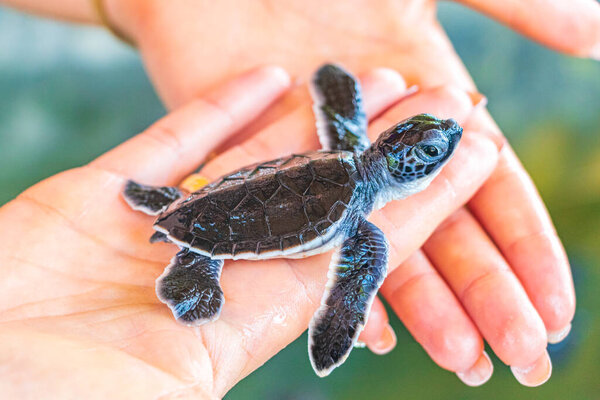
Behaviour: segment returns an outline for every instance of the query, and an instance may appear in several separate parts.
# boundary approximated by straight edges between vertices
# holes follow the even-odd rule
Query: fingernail
[[[561,342],[570,332],[572,327],[573,326],[569,323],[566,327],[560,330],[551,332],[548,332],[547,336],[548,340],[548,344],[549,343],[553,344]]]
[[[193,174],[184,179],[180,185],[180,187],[189,192],[192,193],[207,185],[210,181],[205,177],[199,174]]]
[[[600,43],[597,43],[595,46],[594,45],[590,51],[589,56],[590,58],[595,60],[600,61]]]
[[[506,139],[503,135],[493,131],[487,130],[480,130],[478,133],[479,135],[484,137],[488,139],[493,143],[495,144],[498,150],[498,152],[501,152],[503,148],[507,143]]]
[[[395,70],[388,68],[380,67],[382,68],[377,68],[371,71],[369,75],[376,77],[378,81],[384,82],[388,85],[393,85],[391,86],[399,87],[405,90],[406,87],[406,83],[403,78],[402,75]]]
[[[418,92],[419,88],[419,86],[417,85],[413,85],[409,87],[408,87],[403,94],[403,97],[406,97]]]
[[[379,339],[373,344],[367,344],[367,347],[374,353],[378,355],[383,355],[389,353],[396,345],[397,339],[395,333],[392,328],[388,323],[384,329]]]
[[[493,373],[493,365],[491,360],[488,354],[484,351],[480,357],[472,367],[466,371],[456,373],[457,377],[464,383],[469,386],[475,387],[483,384],[488,381],[491,377]]]
[[[283,87],[287,87],[291,84],[291,79],[289,75],[286,70],[281,67],[272,65],[267,65],[269,66],[262,67],[261,71],[273,77],[273,79],[278,81]]]
[[[540,386],[550,378],[552,371],[552,364],[547,351],[533,363],[529,366],[522,368],[511,366],[511,370],[518,382],[525,386],[532,387]]]
[[[478,92],[467,92],[467,93],[471,100],[474,107],[475,108],[484,108],[487,103],[487,97],[486,97],[482,94]]]

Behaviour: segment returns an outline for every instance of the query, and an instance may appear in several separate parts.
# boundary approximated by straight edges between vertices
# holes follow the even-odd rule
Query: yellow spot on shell
[[[193,174],[189,176],[181,183],[180,187],[189,192],[194,192],[198,190],[207,185],[210,181],[205,177],[199,174]]]

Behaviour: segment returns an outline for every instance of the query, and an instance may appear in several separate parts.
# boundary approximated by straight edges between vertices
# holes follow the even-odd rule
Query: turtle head
[[[429,114],[419,114],[401,122],[382,133],[376,141],[375,146],[384,157],[391,180],[395,186],[416,188],[416,192],[423,188],[421,184],[427,185],[440,169],[449,159],[453,153],[462,135],[462,129],[454,119],[441,120]]]

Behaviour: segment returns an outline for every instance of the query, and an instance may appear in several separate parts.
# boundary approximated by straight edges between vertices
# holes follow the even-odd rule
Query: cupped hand
[[[153,219],[130,210],[120,195],[125,181],[130,177],[148,183],[176,184],[189,173],[220,143],[265,110],[289,85],[288,75],[279,68],[262,68],[237,79],[171,113],[144,132],[85,166],[61,173],[36,184],[0,209],[0,366],[0,392],[3,398],[106,398],[117,399],[177,397],[213,398],[235,379],[248,361],[261,356],[243,352],[246,315],[261,313],[261,301],[245,303],[237,316],[229,317],[201,329],[191,329],[177,323],[166,306],[156,298],[155,281],[177,249],[173,246],[148,244]],[[256,265],[261,271],[265,286],[287,272]],[[235,309],[235,297],[228,299],[231,309]],[[222,368],[224,362],[231,368]]]
[[[414,336],[439,365],[456,372],[466,384],[481,384],[491,376],[492,364],[482,350],[482,339],[486,339],[502,361],[511,366],[518,381],[529,386],[543,383],[550,375],[551,365],[545,349],[547,341],[559,341],[568,333],[575,306],[572,280],[564,251],[538,193],[510,147],[502,142],[501,134],[485,110],[475,110],[469,121],[470,129],[500,146],[499,154],[484,158],[476,176],[458,174],[438,180],[439,200],[425,210],[438,218],[449,217],[425,246],[392,273],[381,291]],[[153,82],[168,106],[180,104],[244,69],[269,62],[280,64],[296,76],[299,87],[228,144],[236,144],[253,133],[273,130],[273,123],[303,112],[306,96],[300,84],[324,61],[337,61],[357,73],[379,66],[388,66],[402,73],[405,81],[422,89],[411,103],[432,92],[457,102],[469,102],[464,91],[474,93],[476,88],[436,19],[434,0],[347,1],[324,4],[320,1],[225,1],[214,3],[191,1],[171,2],[131,0],[127,1],[105,0],[112,20],[137,43]],[[573,55],[600,58],[600,6],[594,0],[558,0],[497,2],[492,0],[460,0],[464,4],[478,10],[541,43]],[[220,166],[225,169],[241,158],[246,161],[284,154],[295,148],[316,148],[309,121],[294,135],[284,128],[272,134],[283,140],[280,147],[272,145],[273,139],[256,142],[250,157],[245,150]],[[405,224],[410,214],[397,214],[387,209],[378,216],[395,223],[391,237],[398,262],[404,260],[433,229],[433,225]],[[367,338],[391,333],[381,323],[378,329],[367,330]],[[428,100],[408,110],[437,112]],[[391,123],[409,111],[398,111],[387,117]],[[455,116],[456,109],[440,109],[441,116]],[[423,210],[419,195],[413,199],[415,209]],[[491,172],[485,167],[491,160],[498,161]],[[471,155],[463,161],[469,163],[478,158]],[[449,215],[468,199],[468,205]]]

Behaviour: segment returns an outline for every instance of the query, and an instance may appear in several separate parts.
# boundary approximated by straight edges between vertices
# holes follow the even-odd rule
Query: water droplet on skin
[[[281,307],[277,307],[277,312],[274,314],[272,323],[277,324],[277,325],[286,326],[286,314],[283,308]]]

